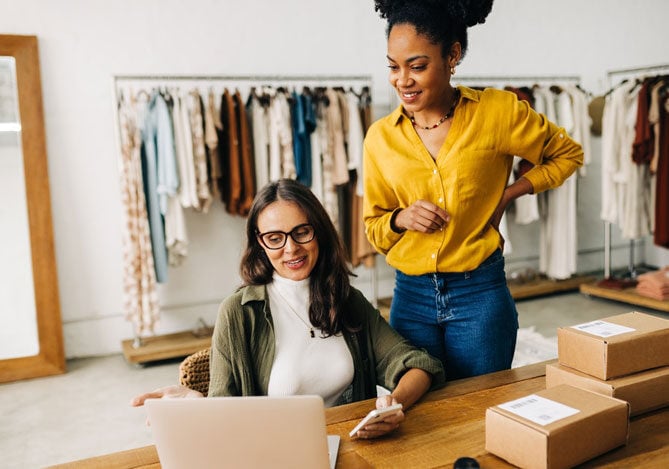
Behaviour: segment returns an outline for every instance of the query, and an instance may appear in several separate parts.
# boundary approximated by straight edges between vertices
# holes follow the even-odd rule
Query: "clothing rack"
[[[581,82],[581,77],[577,76],[563,75],[540,75],[532,76],[528,75],[524,76],[521,75],[517,76],[488,76],[484,75],[468,76],[461,76],[455,75],[452,80],[457,83],[464,82],[469,83],[478,82],[489,85],[525,85],[542,84],[549,83],[554,84],[565,83],[576,84]]]
[[[638,294],[632,286],[621,290],[615,290],[601,286],[597,283],[581,285],[580,291],[586,295],[598,297],[621,302],[637,306],[642,306],[661,311],[669,312],[669,302],[652,299]],[[669,73],[669,64],[659,64],[647,66],[612,70],[607,72],[607,76],[610,89],[619,84],[625,79],[636,78],[664,73]],[[604,245],[604,280],[611,279],[611,223],[605,220]],[[635,259],[635,240],[630,240],[629,253],[628,274],[631,279],[636,278],[637,274]]]
[[[305,87],[347,87],[372,87],[372,77],[368,75],[211,75],[145,74],[117,74],[112,76],[113,95],[117,103],[121,97],[123,90],[162,87],[186,86],[211,89],[215,86],[223,88],[243,88],[247,90],[255,86],[290,87],[295,89]],[[205,336],[196,333],[200,328],[196,327],[193,331],[188,331],[145,338],[137,336],[122,343],[124,354],[130,363],[144,363],[156,360],[188,355],[210,345],[210,336]],[[370,270],[371,303],[378,308],[378,274],[376,266]],[[118,108],[114,106],[115,122],[118,121]],[[117,145],[120,140],[117,127]]]
[[[269,75],[181,75],[177,74],[173,75],[146,75],[118,74],[113,76],[115,80],[188,80],[215,81],[294,81],[362,81],[371,82],[371,76],[367,75]]]
[[[607,72],[607,76],[610,88],[620,83],[625,79],[642,77],[648,75],[649,71],[655,74],[665,72],[669,73],[669,64],[647,66],[613,70]],[[604,247],[604,279],[611,279],[611,223],[605,220]],[[628,276],[632,279],[636,278],[637,274],[635,260],[635,240],[630,240],[629,247]],[[616,82],[614,84],[614,78],[616,78]]]
[[[123,86],[173,86],[177,84],[185,84],[195,87],[205,86],[210,88],[214,85],[225,87],[239,87],[243,85],[247,87],[262,86],[321,87],[342,87],[363,86],[372,87],[372,76],[358,75],[246,75],[235,76],[231,75],[121,75],[113,75],[113,81],[115,97],[118,99],[119,88]]]

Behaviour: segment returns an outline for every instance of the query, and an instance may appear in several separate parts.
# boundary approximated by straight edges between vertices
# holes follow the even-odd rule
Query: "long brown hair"
[[[310,276],[310,301],[309,316],[311,324],[321,329],[326,336],[334,335],[345,329],[351,331],[358,330],[350,313],[343,307],[350,293],[350,277],[353,273],[348,266],[345,248],[326,210],[309,188],[296,181],[289,179],[282,179],[265,185],[257,194],[248,215],[246,227],[246,248],[242,256],[240,270],[243,281],[248,285],[265,285],[271,282],[274,269],[257,237],[257,223],[260,213],[270,204],[279,200],[293,202],[302,209],[315,232],[315,238],[319,245],[319,256]]]

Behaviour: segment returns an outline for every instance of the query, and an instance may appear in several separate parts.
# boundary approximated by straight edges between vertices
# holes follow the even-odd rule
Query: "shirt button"
[[[443,203],[443,198],[440,198],[438,199],[439,203]]]
[[[437,174],[438,171],[435,169],[433,169],[433,174]]]
[[[437,258],[436,257],[436,254],[432,254],[431,257],[433,259]]]
[[[564,138],[564,134],[560,133],[559,136],[562,140]]]

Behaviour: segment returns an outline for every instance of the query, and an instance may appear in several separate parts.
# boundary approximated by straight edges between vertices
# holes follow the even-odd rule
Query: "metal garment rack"
[[[642,78],[646,76],[650,76],[665,72],[669,73],[669,64],[661,64],[642,67],[638,67],[613,70],[607,72],[607,76],[610,89],[619,84],[625,79],[636,78]],[[611,276],[611,222],[605,220],[604,247],[604,278],[608,280]],[[635,263],[635,240],[630,240],[629,247],[628,273],[631,279],[636,278],[637,274]]]
[[[194,87],[209,87],[218,86],[222,87],[283,86],[295,88],[307,86],[314,87],[320,86],[325,87],[372,86],[372,76],[360,75],[228,75],[125,75],[120,74],[112,76],[115,97],[118,99],[119,88],[123,85],[128,86],[146,87],[188,85]]]
[[[475,75],[477,76],[461,76],[455,75],[452,79],[455,83],[462,84],[474,84],[478,82],[483,85],[494,85],[498,87],[509,86],[530,86],[534,84],[544,84],[548,83],[558,85],[562,83],[576,84],[581,82],[581,77],[570,75],[538,75],[534,76],[530,75],[506,76],[499,75],[495,76]]]
[[[195,88],[206,88],[211,89],[215,87],[244,88],[267,86],[277,87],[281,86],[296,89],[304,87],[342,87],[347,88],[355,86],[371,88],[373,81],[371,75],[222,75],[202,75],[196,74],[190,75],[168,74],[117,74],[112,76],[112,93],[117,103],[124,89],[136,89],[160,87],[189,86]],[[378,305],[378,274],[376,264],[370,271],[371,302],[376,308]],[[136,335],[131,346],[135,349],[140,348],[144,342],[141,337]],[[118,107],[114,105],[114,122],[118,122]],[[117,147],[120,141],[118,125],[115,127]],[[191,353],[200,349],[202,345],[198,343],[196,347]],[[120,146],[117,150],[120,155]]]

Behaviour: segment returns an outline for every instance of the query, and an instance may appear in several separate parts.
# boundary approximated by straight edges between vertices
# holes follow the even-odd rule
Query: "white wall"
[[[301,0],[229,2],[212,0],[142,0],[92,1],[0,0],[0,32],[38,35],[39,41],[48,153],[61,304],[68,357],[118,352],[121,340],[132,335],[132,327],[121,317],[122,275],[121,227],[122,221],[113,116],[112,76],[116,74],[333,75],[372,75],[375,104],[389,103],[390,92],[386,85],[385,26],[373,10],[373,2],[357,0],[322,2]],[[471,29],[469,54],[457,72],[463,75],[580,75],[586,88],[598,93],[607,88],[606,70],[669,62],[665,46],[669,41],[669,30],[663,22],[669,13],[669,3],[663,0],[599,0],[595,1],[497,0],[487,24]],[[224,215],[219,203],[207,218],[190,213],[188,219],[192,249],[186,265],[170,271],[170,283],[159,292],[165,309],[159,333],[194,327],[197,316],[213,321],[217,303],[238,285],[237,266],[244,220]],[[597,221],[598,199],[597,168],[593,168],[587,191],[594,195],[583,202],[583,247],[601,250],[601,224]],[[379,294],[390,294],[393,273],[384,265],[380,270]],[[356,284],[369,293],[369,273],[363,272]],[[583,266],[601,268],[601,254],[597,252]],[[529,247],[536,242],[533,232],[518,235],[530,239]],[[626,250],[621,249],[618,263],[625,266]]]

